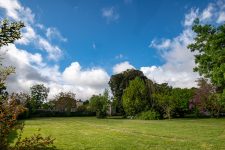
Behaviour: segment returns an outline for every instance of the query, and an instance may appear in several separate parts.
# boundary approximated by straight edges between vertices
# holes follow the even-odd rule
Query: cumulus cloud
[[[43,59],[41,55],[37,53],[33,54],[30,53],[25,50],[16,48],[15,44],[10,44],[9,46],[5,46],[1,48],[1,52],[5,52],[2,54],[5,59],[2,64],[5,66],[13,65],[12,66],[16,67],[16,74],[11,75],[8,80],[7,85],[9,92],[19,92],[23,91],[28,92],[30,87],[35,84],[39,84],[41,83],[45,85],[50,88],[49,98],[53,98],[56,93],[61,92],[66,92],[71,91],[77,94],[77,98],[80,98],[84,100],[88,98],[94,94],[98,94],[103,92],[104,88],[106,88],[110,77],[109,76],[106,71],[100,68],[95,68],[83,69],[78,62],[74,62],[69,66],[62,71],[59,70],[59,66],[55,65],[54,66],[50,66],[43,62]]]
[[[126,61],[115,65],[113,68],[113,73],[116,74],[120,73],[127,70],[128,69],[135,69],[135,67],[131,65],[128,61]]]
[[[116,11],[115,7],[109,7],[107,8],[103,8],[102,11],[102,17],[105,18],[108,23],[112,21],[114,21],[118,20],[120,16],[118,12]]]

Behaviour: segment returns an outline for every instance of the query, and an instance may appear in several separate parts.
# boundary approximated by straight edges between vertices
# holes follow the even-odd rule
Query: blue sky
[[[54,1],[54,5],[51,1],[29,0],[25,0],[20,2],[31,9],[39,22],[49,27],[56,27],[67,40],[67,42],[54,41],[64,50],[64,57],[59,61],[61,71],[72,62],[77,61],[84,67],[88,67],[99,66],[105,68],[111,75],[113,65],[126,60],[136,67],[156,65],[162,65],[163,62],[155,49],[149,47],[150,42],[155,38],[171,38],[182,32],[182,21],[184,18],[184,14],[188,12],[191,7],[205,8],[209,2],[205,1],[188,0],[178,1],[171,1],[167,0],[155,1],[139,1],[131,0],[127,1],[119,0],[112,1],[104,0],[95,0],[83,1],[79,0],[75,1],[66,1],[60,0]],[[118,18],[111,20],[103,17],[102,14],[104,9],[112,9],[114,14],[112,15],[118,15]],[[124,57],[117,59],[119,55]]]
[[[191,87],[196,86],[195,80],[199,77],[197,73],[193,73],[194,61],[193,54],[185,47],[193,41],[194,35],[191,29],[193,21],[196,17],[200,18],[201,23],[223,24],[225,20],[225,4],[223,0],[184,0],[180,1],[170,0],[159,0],[155,1],[145,0],[61,0],[54,1],[46,0],[0,0],[0,12],[1,18],[8,18],[13,21],[23,21],[26,26],[22,31],[22,39],[11,45],[2,48],[2,50],[8,50],[5,64],[15,66],[17,74],[9,78],[9,91],[28,91],[30,86],[38,83],[42,83],[51,88],[50,93],[51,97],[58,92],[63,91],[71,91],[76,93],[78,98],[85,99],[94,94],[101,93],[106,87],[111,75],[131,68],[135,68],[141,70],[150,79],[160,83],[167,82],[171,85],[177,87]]]

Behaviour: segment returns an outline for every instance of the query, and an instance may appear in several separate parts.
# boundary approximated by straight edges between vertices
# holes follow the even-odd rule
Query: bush
[[[153,110],[149,110],[149,111],[142,112],[138,114],[135,118],[135,119],[146,120],[156,120],[160,118],[160,114],[157,112]]]

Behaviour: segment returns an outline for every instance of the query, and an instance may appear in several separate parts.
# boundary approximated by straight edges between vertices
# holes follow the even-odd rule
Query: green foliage
[[[135,115],[135,119],[146,120],[156,120],[160,118],[160,114],[157,112],[153,110],[147,110],[149,111],[144,111],[140,113],[136,116]]]
[[[55,139],[50,136],[44,137],[40,134],[35,134],[29,137],[27,137],[23,139],[22,140],[23,127],[20,132],[20,134],[18,139],[14,147],[10,147],[10,150],[56,150],[56,148],[53,144],[53,143]]]
[[[124,110],[127,116],[134,116],[138,113],[144,110],[147,110],[149,106],[148,103],[150,98],[148,94],[148,89],[144,82],[141,78],[137,77],[134,80],[130,81],[129,85],[125,90],[123,94],[122,99]]]
[[[20,29],[24,27],[24,23],[20,22],[10,22],[6,19],[0,22],[0,47],[1,47],[10,43],[12,43],[16,40],[21,38],[21,36]]]
[[[189,101],[193,98],[195,89],[189,89],[185,88],[183,89],[179,88],[175,88],[171,91],[171,95],[173,99],[174,107],[174,112],[176,116],[182,117],[189,112]]]
[[[96,113],[97,118],[102,118],[106,117],[106,113],[108,109],[109,103],[109,95],[107,90],[106,89],[103,95],[94,95],[90,98],[90,102],[89,103],[92,110],[93,111],[97,112]]]
[[[6,19],[0,22],[0,47],[7,45],[13,42],[21,37],[20,30],[20,29],[24,27],[24,24],[21,22],[10,22]],[[7,94],[5,83],[6,79],[10,74],[15,72],[15,68],[10,66],[8,67],[3,67],[1,63],[0,65],[0,102],[7,97],[8,93]],[[2,59],[1,57],[0,59]]]
[[[161,84],[155,84],[155,93],[153,94],[153,98],[156,104],[155,105],[155,109],[160,113],[162,117],[167,118],[178,117],[182,117],[189,112],[189,101],[193,98],[194,94],[194,89],[189,89],[173,88],[169,86],[165,83]]]
[[[9,97],[2,102],[1,101],[0,108],[0,149],[7,150],[8,150],[10,145],[9,144],[8,138],[10,133],[14,130],[19,129],[17,128],[21,128],[20,127],[17,122],[17,118],[19,114],[23,112],[25,109],[22,105],[18,105],[13,97],[11,98],[9,98]]]
[[[146,76],[144,76],[143,72],[142,72],[138,70],[130,69],[128,70],[123,72],[115,75],[112,75],[109,82],[109,85],[111,89],[112,93],[114,97],[113,102],[113,106],[116,107],[116,112],[122,114],[124,114],[124,110],[122,102],[122,96],[124,91],[128,86],[130,81],[136,79],[134,78],[138,77],[145,81],[145,83],[148,87],[149,88],[148,93],[150,95],[152,91],[152,88],[151,90],[153,83],[149,80],[148,80]]]
[[[32,112],[35,112],[35,110],[41,108],[42,105],[46,100],[48,96],[49,90],[50,89],[46,87],[42,84],[35,84],[37,85],[33,85],[30,89],[31,93],[31,98]]]
[[[225,88],[225,35],[225,24],[221,25],[222,26],[215,27],[211,25],[202,25],[200,24],[198,19],[197,19],[192,29],[196,34],[196,36],[193,43],[188,46],[188,47],[192,52],[196,52],[195,59],[196,66],[193,70],[199,72],[199,74],[204,76],[205,78],[209,78],[213,85],[217,87],[217,91],[221,93]]]

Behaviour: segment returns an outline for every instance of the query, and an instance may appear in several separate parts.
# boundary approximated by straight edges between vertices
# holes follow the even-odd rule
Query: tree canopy
[[[212,83],[212,84],[216,86],[218,92],[222,92],[225,88],[225,24],[215,27],[211,25],[205,24],[200,24],[198,19],[196,19],[194,24],[192,28],[195,33],[196,33],[196,37],[194,38],[194,42],[189,45],[188,47],[192,52],[196,52],[195,57],[195,61],[196,65],[194,69],[194,71],[200,72],[199,73],[199,74],[207,78],[209,78]]]

